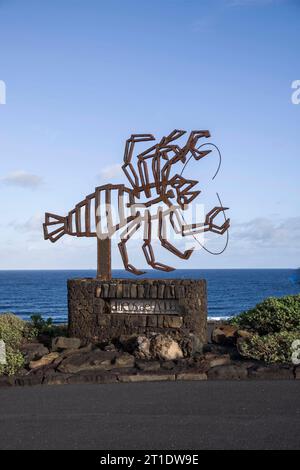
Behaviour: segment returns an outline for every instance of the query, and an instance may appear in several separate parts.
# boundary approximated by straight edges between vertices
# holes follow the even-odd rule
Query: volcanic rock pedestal
[[[70,336],[79,338],[86,342],[113,341],[121,336],[144,335],[155,333],[167,334],[178,340],[191,338],[206,344],[207,312],[207,293],[205,280],[166,280],[160,279],[154,280],[142,279],[144,280],[114,279],[107,282],[92,278],[86,279],[73,279],[68,281],[69,331]]]

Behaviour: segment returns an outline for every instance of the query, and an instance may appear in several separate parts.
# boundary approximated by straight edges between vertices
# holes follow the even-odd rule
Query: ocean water
[[[153,278],[177,278],[206,279],[208,287],[208,313],[210,318],[222,318],[235,315],[254,306],[265,298],[271,296],[279,297],[290,294],[300,293],[300,284],[297,270],[287,269],[239,269],[225,270],[219,269],[217,270],[177,270],[171,273],[149,271],[144,277]],[[72,278],[95,277],[95,271],[89,270],[62,270],[52,271],[43,270],[41,271],[0,271],[0,312],[12,312],[20,316],[24,319],[29,319],[32,314],[40,314],[46,317],[52,317],[55,322],[67,322],[67,297],[66,280]],[[123,270],[113,270],[113,278],[135,278],[130,274]]]

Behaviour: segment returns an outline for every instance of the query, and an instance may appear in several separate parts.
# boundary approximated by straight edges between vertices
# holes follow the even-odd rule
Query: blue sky
[[[125,182],[116,169],[122,159],[125,140],[133,133],[150,132],[160,137],[175,129],[210,129],[214,142],[222,149],[223,165],[216,184],[224,203],[229,206],[232,225],[229,247],[223,255],[216,257],[197,251],[187,264],[167,256],[162,261],[186,268],[295,267],[300,266],[299,152],[300,105],[291,104],[292,82],[300,78],[299,57],[300,1],[296,0],[111,0],[107,2],[100,0],[0,0],[0,80],[5,81],[7,89],[6,105],[0,105],[0,269],[95,268],[95,239],[64,238],[55,245],[43,241],[41,226],[43,212],[49,211],[64,215],[97,186],[110,180]],[[132,255],[137,265],[145,267],[143,258],[136,246]],[[114,248],[113,267],[121,267],[121,260]]]

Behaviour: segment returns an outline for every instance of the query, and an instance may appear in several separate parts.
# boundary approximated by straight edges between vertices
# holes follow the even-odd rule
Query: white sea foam
[[[208,316],[208,321],[217,321],[228,320],[234,317],[235,316]]]

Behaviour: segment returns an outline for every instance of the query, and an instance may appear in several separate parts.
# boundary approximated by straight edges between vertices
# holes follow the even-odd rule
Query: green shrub
[[[13,375],[17,373],[24,365],[25,362],[24,357],[20,351],[19,350],[15,350],[8,346],[6,348],[6,364],[0,364],[0,375],[4,374],[9,375]]]
[[[12,375],[18,371],[24,364],[24,360],[23,356],[19,350],[20,345],[24,341],[33,339],[36,335],[37,331],[32,326],[15,315],[10,313],[0,314],[0,339],[4,341],[6,349],[6,364],[0,364],[0,374],[5,374]]]
[[[49,331],[51,328],[53,324],[52,318],[49,317],[47,320],[44,320],[42,316],[39,314],[34,314],[36,315],[31,315],[31,323],[36,330],[37,330],[39,334],[44,334],[44,333]]]
[[[33,327],[38,333],[38,335],[46,335],[51,337],[62,336],[66,336],[67,334],[67,329],[66,325],[54,325],[53,322],[52,318],[48,318],[47,320],[44,320],[42,316],[40,314],[36,314],[31,316],[31,324]]]
[[[282,331],[300,331],[300,295],[295,295],[293,296],[287,296],[280,298],[268,298],[249,311],[244,312],[231,320],[230,323],[240,328],[252,330],[260,335],[266,335],[272,333],[278,333]]]
[[[21,319],[17,316],[13,314],[9,313],[0,314],[0,338],[5,342],[7,346],[14,348],[19,346],[23,339],[28,340],[33,339],[36,335],[37,331],[27,322]]]
[[[241,329],[251,330],[254,333],[252,337],[239,342],[238,348],[241,355],[245,357],[270,363],[292,363],[292,345],[293,341],[300,340],[300,295],[296,295],[279,298],[268,298],[251,309],[230,320],[231,324],[236,326]]]
[[[263,336],[256,335],[240,342],[238,348],[241,355],[247,358],[263,361],[267,363],[284,363],[288,364],[292,363],[292,352],[293,354],[292,343],[297,340],[300,340],[300,332],[289,332],[285,331],[283,332],[270,334]]]

